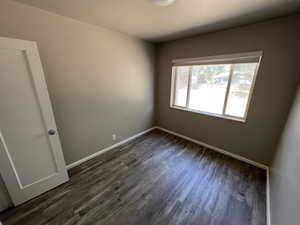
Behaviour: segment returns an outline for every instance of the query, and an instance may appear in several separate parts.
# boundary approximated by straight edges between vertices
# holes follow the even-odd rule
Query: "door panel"
[[[8,148],[11,159],[15,167],[20,182],[23,187],[29,185],[37,180],[51,175],[57,172],[56,166],[53,160],[49,160],[52,156],[51,148],[42,119],[38,103],[33,91],[31,78],[30,78],[25,55],[23,51],[6,49],[0,49],[0,60],[1,64],[0,71],[1,75],[0,90],[1,101],[0,116],[1,132]],[[30,169],[26,169],[28,161],[31,164]],[[33,155],[40,160],[32,160],[32,155]],[[27,149],[30,149],[31,154],[27,154]],[[40,151],[40,149],[45,149],[44,151]]]
[[[56,127],[40,61],[35,43],[31,42],[12,39],[0,38],[0,141],[1,161],[0,170],[14,204],[17,205],[34,197],[68,180],[68,176],[66,170],[58,134],[49,135],[48,130],[56,131]]]

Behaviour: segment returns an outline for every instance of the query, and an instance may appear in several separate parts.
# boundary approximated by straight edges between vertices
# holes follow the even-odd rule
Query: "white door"
[[[14,205],[18,205],[69,180],[68,176],[52,110],[50,101],[36,43],[34,42],[4,38],[0,38],[0,171]]]

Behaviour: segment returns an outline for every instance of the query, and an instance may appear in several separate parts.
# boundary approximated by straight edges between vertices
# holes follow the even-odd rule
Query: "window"
[[[240,121],[245,121],[254,84],[260,61],[262,56],[262,52],[251,52],[240,54],[226,55],[193,59],[182,59],[173,61],[172,76],[171,107],[184,110],[206,114]]]

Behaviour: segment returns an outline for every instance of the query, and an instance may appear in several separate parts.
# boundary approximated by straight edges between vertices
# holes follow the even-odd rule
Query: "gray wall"
[[[36,41],[38,45],[43,65],[56,120],[60,135],[64,154],[67,164],[78,160],[114,143],[112,139],[112,134],[117,134],[117,142],[153,126],[154,114],[154,45],[145,42],[120,33],[86,24],[75,20],[49,13],[42,10],[11,1],[1,0],[0,7],[0,36]],[[2,181],[0,178],[0,211],[11,204]]]
[[[300,45],[300,15],[296,15],[288,17],[281,18],[265,22],[223,31],[170,42],[163,43],[158,46],[157,61],[158,80],[156,122],[160,126],[237,154],[259,162],[269,164],[285,121],[295,91],[297,87],[300,53],[299,49]],[[236,53],[254,51],[263,50],[264,54],[253,95],[246,123],[237,122],[183,111],[170,108],[171,61],[174,59]]]
[[[271,213],[272,225],[299,225],[300,217],[300,145],[300,88],[299,90],[284,130],[274,158],[270,172]],[[300,66],[298,74],[300,78]]]
[[[67,164],[78,160],[114,143],[112,139],[112,134],[117,134],[118,142],[153,126],[154,116],[154,45],[132,37],[106,29],[90,25],[12,1],[1,0],[0,7],[0,36],[37,41],[43,65],[56,120],[61,138],[64,153]]]

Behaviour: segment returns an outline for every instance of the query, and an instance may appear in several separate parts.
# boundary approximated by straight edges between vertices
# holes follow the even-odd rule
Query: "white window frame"
[[[177,59],[172,61],[172,73],[171,84],[170,103],[170,107],[172,108],[200,114],[226,119],[242,122],[246,122],[247,117],[252,97],[254,88],[256,82],[257,76],[263,53],[262,51],[256,51],[254,52],[240,53],[234,54],[230,54],[214,56],[203,57],[197,58]],[[224,103],[223,110],[222,114],[211,113],[199,110],[192,109],[188,107],[189,104],[191,80],[191,70],[189,70],[189,75],[187,91],[187,95],[186,104],[184,107],[176,105],[175,104],[176,80],[176,66],[207,65],[215,64],[218,63],[231,64],[229,78],[227,85]],[[226,114],[225,112],[229,95],[230,87],[231,82],[234,69],[234,64],[240,62],[250,60],[255,58],[257,62],[257,67],[256,67],[249,93],[248,101],[247,102],[244,117],[238,117]]]

